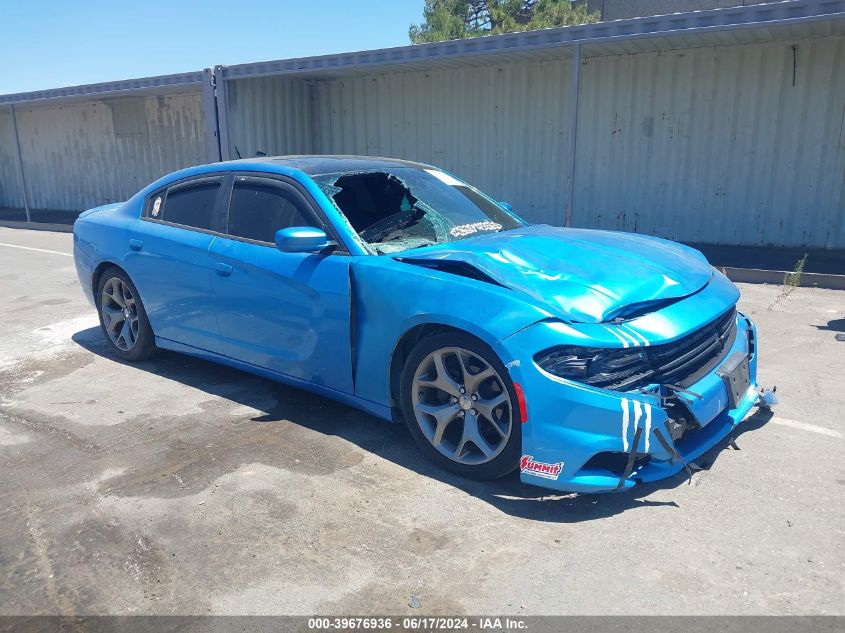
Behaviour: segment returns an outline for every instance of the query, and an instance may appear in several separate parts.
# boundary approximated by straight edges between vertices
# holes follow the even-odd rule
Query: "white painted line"
[[[641,344],[639,340],[621,326],[617,326],[617,330],[619,334],[625,337],[631,341],[633,346],[636,347],[640,346]]]
[[[641,403],[637,400],[633,400],[634,414],[634,422],[633,429],[636,437],[636,431],[638,430],[640,421],[642,414]]]
[[[647,454],[650,449],[650,438],[652,419],[651,405],[647,403],[644,404],[645,410],[645,442],[644,449]]]
[[[625,325],[620,326],[626,328],[626,332],[627,331],[634,335],[639,339],[641,339],[645,346],[649,346],[650,344],[648,340],[639,332],[635,330],[629,325],[625,324]]]
[[[623,348],[628,348],[630,345],[629,341],[609,326],[605,325],[604,328],[617,338],[623,344]]]
[[[629,421],[628,400],[625,398],[621,398],[621,404],[623,413],[622,418],[622,428],[623,448],[624,452],[628,452],[628,425]]]
[[[56,251],[38,248],[4,243],[0,243],[0,246],[40,252],[53,254],[65,256],[69,257],[73,257],[72,253],[67,253]]]
[[[835,438],[845,438],[845,434],[835,430],[808,423],[779,417],[775,416],[768,421],[772,423],[792,428],[811,432]]]

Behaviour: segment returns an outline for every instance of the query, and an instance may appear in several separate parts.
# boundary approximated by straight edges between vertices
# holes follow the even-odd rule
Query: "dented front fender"
[[[350,268],[355,335],[354,370],[356,377],[355,395],[386,406],[390,406],[389,366],[394,349],[404,334],[418,325],[429,324],[444,325],[466,331],[491,346],[505,364],[511,360],[508,350],[500,344],[501,339],[551,316],[546,311],[523,301],[519,295],[506,289],[480,281],[396,261],[388,257],[354,257]]]

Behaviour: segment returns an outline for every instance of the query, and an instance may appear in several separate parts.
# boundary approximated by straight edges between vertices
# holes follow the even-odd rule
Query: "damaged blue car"
[[[82,287],[100,317],[102,332],[116,356],[135,362],[161,348],[198,356],[319,393],[407,427],[424,454],[443,468],[468,477],[491,479],[519,470],[523,482],[560,491],[595,492],[621,490],[676,474],[725,437],[758,401],[756,370],[758,351],[754,323],[736,309],[739,291],[696,250],[658,238],[615,232],[530,225],[509,208],[440,168],[400,160],[336,156],[297,156],[242,160],[190,168],[159,179],[126,202],[86,210],[74,225],[74,258]]]

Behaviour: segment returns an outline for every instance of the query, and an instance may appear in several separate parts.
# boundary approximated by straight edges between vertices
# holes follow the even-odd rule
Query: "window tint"
[[[323,228],[314,218],[304,199],[292,189],[270,183],[247,182],[234,183],[229,209],[228,230],[229,235],[260,241],[274,243],[276,230],[298,226],[311,226]]]
[[[173,187],[168,191],[164,204],[163,211],[159,212],[158,218],[165,221],[206,230],[213,230],[217,228],[214,219],[214,208],[217,195],[221,185],[220,181],[208,181],[200,183]],[[152,217],[156,217],[153,213],[155,209],[155,196],[149,213]]]

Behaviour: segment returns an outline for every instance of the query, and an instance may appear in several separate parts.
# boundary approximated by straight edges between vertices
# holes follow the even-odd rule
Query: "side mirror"
[[[275,235],[275,243],[278,250],[282,252],[295,253],[311,253],[323,250],[329,247],[330,243],[325,232],[319,228],[309,227],[289,227],[277,231]]]

